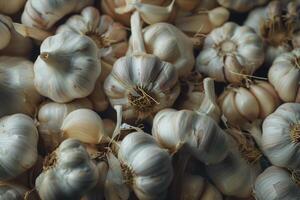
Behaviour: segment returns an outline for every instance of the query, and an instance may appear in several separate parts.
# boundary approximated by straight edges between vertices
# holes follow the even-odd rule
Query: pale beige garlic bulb
[[[21,20],[23,24],[33,27],[36,27],[44,30],[48,30],[52,28],[55,24],[55,23],[61,19],[65,16],[72,13],[79,12],[85,7],[93,4],[94,0],[45,0],[41,1],[33,0],[28,0],[23,11]]]
[[[0,199],[3,200],[20,200],[24,199],[24,197],[28,189],[23,186],[17,184],[11,183],[0,182]]]
[[[62,142],[58,148],[52,153],[45,158],[43,171],[37,178],[35,184],[36,189],[42,200],[65,199],[70,199],[79,200],[83,195],[97,184],[99,173],[96,166],[89,156],[84,146],[78,141],[74,139],[69,139]]]
[[[123,118],[128,120],[135,119],[144,119],[149,116],[164,108],[172,106],[180,92],[180,87],[179,87],[177,71],[173,65],[167,62],[161,61],[157,56],[150,54],[146,54],[145,47],[143,43],[143,39],[141,29],[141,21],[137,12],[131,17],[132,23],[132,38],[139,38],[133,42],[133,51],[132,55],[128,55],[117,60],[114,64],[112,71],[106,79],[104,83],[104,90],[110,102],[113,107],[121,106],[123,111]]]
[[[23,113],[32,116],[34,115],[37,109],[38,105],[41,100],[41,97],[36,90],[34,86],[33,80],[34,76],[33,69],[33,63],[30,61],[23,58],[11,57],[1,56],[0,59],[0,104],[2,105],[0,109],[0,117],[11,114],[18,113]]]
[[[256,69],[260,67],[264,60],[264,50],[261,38],[250,28],[246,26],[240,26],[232,22],[227,22],[222,26],[213,30],[205,39],[201,53],[198,55],[196,63],[196,70],[205,75],[212,77],[217,81],[226,82],[239,82],[242,77],[238,74],[252,75]]]
[[[43,142],[44,147],[47,152],[52,151],[60,144],[63,138],[62,137],[60,129],[63,121],[69,113],[75,110],[82,108],[87,108],[92,109],[92,103],[87,99],[78,99],[71,102],[63,104],[58,103],[49,101],[45,102],[40,106],[37,117],[38,123],[38,127],[39,133]]]
[[[75,33],[67,32],[63,32],[56,35],[49,37],[43,41],[40,50],[41,52],[34,64],[34,72],[35,76],[34,79],[35,85],[40,94],[47,97],[56,102],[65,103],[76,99],[85,97],[92,93],[94,89],[96,81],[100,74],[101,70],[97,55],[97,48],[94,42],[86,36]]]
[[[300,90],[299,86],[300,74],[300,49],[294,49],[296,50],[279,55],[274,61],[268,72],[268,77],[271,84],[273,85],[279,96],[284,102],[300,102]]]
[[[19,11],[20,11],[23,6],[25,5],[26,1],[27,0],[12,0],[8,1],[2,0],[0,2],[0,13],[11,15],[15,14]]]
[[[101,15],[97,9],[93,7],[87,7],[82,10],[81,15],[74,15],[69,18],[66,23],[58,27],[56,32],[59,33],[65,31],[69,31],[85,35],[91,38],[96,44],[99,50],[98,56],[102,60],[112,65],[118,58],[124,56],[126,52],[128,44],[127,43],[127,31],[124,26],[113,20],[110,16],[106,15]]]
[[[285,169],[274,166],[270,166],[261,174],[256,179],[253,191],[256,200],[278,200],[280,199],[293,200],[299,199],[300,195],[300,186],[292,179],[291,174],[287,171]]]
[[[276,109],[280,104],[280,100],[275,90],[271,84],[265,81],[253,81],[246,79],[244,84],[240,84],[236,86],[230,84],[220,96],[219,95],[218,101],[223,114],[226,119],[227,123],[233,126],[238,127],[244,127],[246,123],[252,122],[258,119],[264,119]]]
[[[35,126],[34,122],[29,116],[22,114],[15,114],[4,117],[0,119],[0,153],[0,181],[11,179],[16,177],[29,169],[34,165],[37,160],[38,155],[37,150],[38,136],[38,132]]]
[[[247,138],[238,131],[236,130],[228,130],[232,136],[229,141],[230,150],[227,156],[224,160],[219,163],[212,165],[206,166],[206,171],[208,175],[211,179],[215,186],[224,194],[229,196],[233,196],[241,198],[246,198],[252,196],[252,188],[254,184],[256,178],[261,172],[261,167],[259,163],[259,159],[262,155],[260,151],[256,148],[253,140],[248,140],[251,138]]]
[[[262,127],[263,131],[261,143],[262,149],[264,153],[268,158],[272,164],[277,166],[282,167],[299,170],[300,168],[300,153],[299,149],[300,143],[300,127],[299,123],[300,119],[300,104],[296,103],[285,103],[278,107],[275,112],[269,115],[264,121]]]
[[[270,0],[218,0],[218,2],[220,5],[235,11],[238,12],[247,12],[253,8],[257,6],[263,5],[264,4],[268,2]]]

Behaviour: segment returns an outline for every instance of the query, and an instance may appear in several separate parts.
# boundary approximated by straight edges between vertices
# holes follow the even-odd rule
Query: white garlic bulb
[[[238,12],[246,12],[250,10],[254,7],[265,4],[269,0],[218,0],[218,2],[220,5]]]
[[[271,166],[266,169],[263,173],[258,176],[255,182],[254,189],[254,193],[255,199],[260,200],[275,200],[279,199],[294,200],[299,199],[300,193],[300,189],[299,185],[296,184],[291,177],[291,175],[284,169],[275,166]]]
[[[1,56],[0,59],[0,105],[2,105],[0,109],[0,117],[11,114],[18,113],[23,113],[28,115],[33,116],[41,99],[41,97],[36,90],[34,86],[33,80],[34,76],[33,69],[33,63],[23,58],[11,57]]]
[[[275,110],[280,104],[280,100],[276,92],[271,84],[265,81],[253,81],[247,80],[247,84],[243,84],[240,86],[228,86],[225,90],[220,96],[218,100],[224,116],[226,117],[227,122],[233,126],[242,127],[248,122],[252,122],[258,119],[263,119]]]
[[[77,139],[82,142],[90,144],[99,144],[99,143],[108,141],[107,135],[108,137],[108,135],[105,130],[103,122],[99,115],[95,112],[93,110],[81,108],[73,111],[68,114],[63,121],[60,129],[64,138],[72,138]]]
[[[53,27],[54,24],[65,16],[71,13],[78,12],[88,5],[92,5],[94,1],[92,0],[46,0],[42,1],[32,0],[28,0],[23,11],[21,20],[23,24],[34,27],[40,28],[46,30],[48,30]]]
[[[279,55],[274,61],[268,72],[268,77],[270,82],[274,87],[281,99],[285,102],[300,102],[299,88],[300,62],[300,49],[294,49],[296,50]]]
[[[57,150],[48,156],[46,158],[43,172],[37,177],[35,186],[37,191],[42,200],[65,199],[70,199],[79,200],[88,190],[92,188],[97,184],[98,178],[98,171],[95,165],[90,158],[84,146],[78,141],[74,139],[69,139],[62,142]]]
[[[22,114],[15,114],[4,117],[0,119],[0,153],[0,181],[11,179],[16,177],[30,168],[35,164],[38,155],[37,152],[38,132],[32,119],[26,115]]]
[[[65,103],[77,98],[82,98],[88,96],[93,90],[97,79],[101,71],[97,56],[97,46],[86,36],[68,32],[62,32],[62,33],[49,37],[43,41],[40,49],[41,53],[34,64],[34,71],[35,75],[34,79],[35,85],[40,94],[60,103]]]
[[[69,113],[77,109],[83,108],[87,108],[92,109],[92,103],[87,99],[78,99],[71,102],[63,104],[48,101],[42,104],[39,109],[37,118],[38,120],[38,128],[40,136],[43,141],[43,145],[46,151],[53,151],[59,145],[63,138],[62,137],[60,129],[63,121]]]
[[[59,33],[65,31],[69,31],[85,35],[91,38],[96,44],[99,50],[99,58],[112,65],[115,61],[118,58],[125,55],[128,46],[127,41],[127,33],[126,29],[122,25],[118,23],[113,21],[111,17],[107,15],[101,15],[97,9],[93,7],[87,7],[82,10],[81,15],[75,15],[70,17],[65,24],[61,25],[56,32]]]
[[[12,183],[0,183],[0,199],[3,200],[20,200],[24,198],[26,191],[28,191],[28,189],[20,185],[19,185]]]
[[[155,113],[163,108],[172,106],[180,91],[176,69],[170,63],[162,61],[157,57],[148,53],[146,55],[141,32],[141,21],[137,12],[131,17],[132,23],[132,38],[139,38],[133,44],[133,55],[120,58],[114,64],[112,71],[106,79],[104,83],[104,90],[112,106],[116,106],[118,105],[122,106],[124,119],[144,119],[150,115]]]
[[[210,164],[217,163],[221,161],[227,156],[228,150],[227,137],[226,135],[213,119],[205,115],[190,111],[186,110],[177,111],[173,109],[164,109],[156,114],[153,122],[152,133],[153,136],[156,140],[162,147],[168,149],[172,153],[177,152],[184,144],[190,153],[199,160],[206,164]]]
[[[197,58],[196,65],[196,70],[215,79],[216,81],[229,82],[239,82],[242,77],[240,74],[252,75],[256,69],[260,67],[264,60],[264,49],[262,41],[258,35],[250,28],[246,26],[240,26],[232,22],[227,22],[222,26],[213,30],[205,39],[203,49]]]
[[[296,103],[285,103],[278,107],[275,112],[271,114],[264,120],[263,124],[262,145],[262,149],[264,153],[268,158],[272,164],[280,167],[284,167],[294,169],[300,169],[300,159],[299,155],[300,137],[300,127],[299,123],[300,117],[300,104]]]
[[[187,76],[190,73],[194,66],[195,60],[193,50],[193,41],[172,24],[164,23],[157,23],[146,27],[143,31],[143,39],[145,47],[147,53],[152,54],[158,57],[163,61],[171,63],[176,68],[179,77]],[[133,50],[133,46],[132,44],[136,42],[139,38],[132,37],[131,39],[129,48],[127,54],[132,54]]]
[[[124,179],[125,183],[130,186],[135,193],[138,198],[142,200],[158,199],[164,199],[169,185],[173,177],[172,165],[171,164],[171,159],[167,151],[161,149],[155,141],[152,136],[142,132],[135,132],[126,136],[121,143],[118,155],[118,159],[120,160]]]
[[[3,1],[4,0],[0,1],[0,13],[11,15],[17,13],[24,5],[26,1],[27,0],[17,0]]]

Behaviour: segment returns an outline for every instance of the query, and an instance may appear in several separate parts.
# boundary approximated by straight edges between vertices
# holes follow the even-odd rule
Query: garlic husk
[[[169,150],[170,153],[175,153],[185,145],[187,147],[187,151],[199,160],[207,164],[212,164],[217,163],[221,161],[227,156],[228,152],[228,140],[227,136],[217,124],[213,119],[204,114],[186,110],[177,111],[173,109],[164,109],[156,114],[153,122],[152,133],[153,136],[160,146]]]
[[[259,6],[264,4],[269,1],[267,0],[218,0],[218,3],[223,6],[227,8],[231,9],[238,12],[246,12],[257,6]]]
[[[41,53],[34,64],[34,69],[35,77],[34,79],[35,85],[40,94],[49,98],[58,103],[65,103],[76,99],[85,97],[92,93],[95,86],[96,81],[100,74],[101,70],[100,64],[97,57],[97,48],[93,41],[92,41],[86,36],[77,34],[70,32],[62,32],[62,33],[49,37],[43,41],[40,49]],[[49,77],[46,80],[45,77]]]
[[[28,189],[23,186],[17,184],[11,183],[0,182],[0,198],[3,200],[20,200],[24,198],[25,194]]]
[[[263,130],[262,139],[262,149],[264,153],[268,158],[272,164],[280,167],[284,167],[292,169],[300,169],[299,147],[300,135],[299,129],[300,111],[300,104],[296,103],[285,103],[280,106],[271,114],[265,119],[262,126]]]
[[[92,103],[93,105],[93,109],[98,112],[102,112],[105,111],[108,107],[109,106],[109,102],[107,97],[104,92],[103,83],[99,76],[95,84],[95,86],[93,91],[88,97],[88,98]],[[102,72],[101,73],[102,75]]]
[[[38,105],[41,100],[41,97],[36,90],[34,86],[33,80],[34,76],[33,70],[33,66],[32,62],[24,58],[12,57],[1,56],[0,59],[0,104],[2,105],[0,109],[0,117],[16,113],[23,113],[32,116],[35,114]]]
[[[40,1],[32,0],[28,0],[23,11],[21,20],[23,24],[33,27],[40,28],[44,30],[48,30],[52,28],[54,24],[65,16],[72,13],[81,11],[85,7],[93,4],[93,0],[70,0],[72,1],[62,0],[56,1],[50,0]]]
[[[300,49],[293,50],[293,51],[279,55],[274,61],[268,72],[268,77],[270,82],[274,87],[281,99],[285,102],[300,102],[299,90],[300,68]]]
[[[243,77],[239,74],[252,75],[256,69],[260,67],[264,60],[264,47],[261,38],[250,28],[246,26],[240,26],[232,22],[227,22],[222,26],[215,29],[209,34],[207,36],[204,41],[203,49],[196,59],[196,71],[209,76],[217,81],[224,82],[240,82]]]
[[[274,166],[270,166],[272,167],[267,168],[263,173],[258,176],[255,182],[254,189],[254,191],[255,199],[260,200],[268,200],[287,199],[291,199],[289,200],[295,199],[295,200],[299,198],[300,194],[300,188],[292,179],[290,174],[284,169]]]
[[[26,1],[27,0],[12,0],[10,1],[0,1],[0,13],[11,15],[12,15],[18,12],[24,5]]]
[[[40,136],[43,141],[43,145],[46,151],[49,152],[53,151],[61,142],[63,140],[60,129],[63,121],[69,113],[75,110],[82,108],[87,108],[92,109],[92,103],[87,99],[78,99],[71,102],[63,104],[58,103],[49,101],[45,102],[40,106],[37,117],[38,121],[38,128]]]
[[[78,141],[74,139],[69,139],[62,142],[57,150],[56,150],[51,154],[47,156],[44,162],[44,169],[42,173],[37,177],[35,186],[37,191],[42,200],[63,199],[71,199],[78,200],[88,191],[96,185],[99,177],[98,171],[96,165],[91,161],[89,156],[84,146]]]
[[[37,152],[38,132],[35,126],[34,122],[29,116],[22,114],[15,114],[4,117],[0,119],[0,124],[1,128],[0,133],[0,147],[1,152],[0,159],[0,181],[11,179],[16,177],[30,168],[35,164],[38,155]]]
[[[86,109],[82,108],[73,111],[68,114],[64,119],[60,128],[62,136],[65,138],[73,138],[85,143],[92,144],[98,144],[102,142],[107,142],[108,140],[108,135],[105,130],[103,122],[99,115],[91,109]]]

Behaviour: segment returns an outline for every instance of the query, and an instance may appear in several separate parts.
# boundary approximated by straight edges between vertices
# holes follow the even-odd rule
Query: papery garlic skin
[[[143,31],[143,36],[145,48],[147,53],[152,54],[158,57],[163,61],[171,63],[176,68],[179,77],[187,76],[191,71],[194,66],[195,60],[193,52],[193,44],[189,37],[188,37],[177,28],[173,25],[166,23],[157,23],[146,27]],[[133,51],[133,47],[132,43],[133,43],[135,39],[131,37],[130,45],[128,50],[127,55],[130,55]]]
[[[69,113],[75,110],[82,108],[87,108],[92,109],[92,103],[87,99],[78,99],[71,102],[63,104],[48,101],[43,103],[40,107],[38,113],[37,120],[38,118],[38,127],[39,133],[43,142],[44,147],[46,151],[53,151],[60,143],[63,140],[60,129],[63,121]]]
[[[233,126],[238,127],[242,127],[249,122],[253,122],[257,119],[263,119],[273,112],[280,104],[280,100],[275,90],[271,84],[265,81],[255,81],[250,83],[245,87],[243,86],[239,87],[229,86],[220,96],[218,100],[224,116],[226,117],[227,123]]]
[[[104,90],[112,106],[118,105],[122,105],[123,109],[123,119],[136,119],[138,118],[143,119],[156,112],[164,108],[172,106],[178,96],[180,91],[176,69],[169,63],[161,61],[158,57],[147,54],[140,55],[123,57],[117,60],[114,65],[112,71],[105,81],[104,84]]]
[[[1,36],[0,41],[0,49],[2,49],[6,47],[10,42],[12,35],[11,37],[11,32],[10,28],[12,28],[8,26],[10,21],[9,20],[6,16],[2,15],[0,15],[0,32]]]
[[[34,76],[33,69],[33,63],[30,61],[23,58],[11,57],[1,56],[0,59],[0,105],[2,105],[0,108],[0,117],[16,113],[23,113],[32,116],[35,114],[38,105],[41,99],[41,97],[36,90],[34,86],[33,80]]]
[[[82,10],[81,15],[74,15],[69,18],[66,23],[62,25],[58,28],[56,32],[59,33],[65,31],[69,31],[88,36],[95,42],[99,50],[98,56],[106,62],[112,65],[118,58],[124,56],[128,47],[127,40],[127,32],[124,26],[123,26],[117,22],[114,22],[110,16],[106,15],[101,15],[97,9],[93,7],[87,7]]]
[[[215,79],[216,81],[227,82],[239,82],[242,77],[238,74],[252,75],[256,69],[258,69],[264,60],[264,49],[262,41],[258,35],[250,28],[246,26],[240,26],[232,22],[227,22],[222,26],[213,30],[205,39],[203,49],[197,58],[196,65],[196,70]]]
[[[73,111],[68,114],[63,121],[60,129],[62,132],[63,137],[68,138],[73,138],[85,143],[92,144],[98,144],[102,141],[104,140],[107,135],[105,131],[103,122],[99,115],[91,109],[86,109],[82,108]]]
[[[17,13],[24,5],[26,1],[27,0],[17,0],[3,1],[4,0],[0,1],[0,13],[11,15]]]
[[[170,157],[167,151],[161,149],[151,135],[141,132],[133,132],[125,137],[121,143],[118,155],[118,158],[123,166],[123,173],[125,172],[125,179],[131,187],[139,199],[151,200],[152,199],[164,199],[167,192],[167,189],[173,177],[173,171]],[[126,174],[129,171],[124,171],[125,170],[129,170],[130,172]],[[130,177],[126,177],[127,174]]]
[[[269,0],[218,0],[218,3],[223,6],[227,8],[231,9],[238,12],[246,12],[252,9],[253,7],[265,4]]]
[[[98,112],[102,112],[106,110],[108,108],[109,104],[108,98],[107,97],[104,91],[103,84],[103,80],[101,80],[101,77],[100,77],[99,77],[96,82],[95,85],[93,92],[88,96],[88,99],[92,102],[93,106],[93,109]],[[102,75],[102,71],[101,74],[100,76]],[[102,68],[102,65],[101,66]]]
[[[68,32],[62,32],[62,33],[55,35],[44,40],[41,46],[41,53],[34,64],[34,69],[35,77],[34,79],[35,85],[40,94],[49,98],[58,103],[65,103],[73,100],[77,98],[82,98],[88,96],[93,91],[96,81],[100,74],[101,70],[97,56],[97,46],[86,36]]]
[[[186,145],[189,152],[195,157],[206,164],[212,164],[217,163],[221,161],[227,156],[229,148],[227,142],[228,139],[226,134],[222,130],[213,119],[203,114],[199,114],[195,112],[186,110],[177,111],[173,109],[164,109],[156,114],[153,121],[152,134],[155,139],[160,145],[163,149],[164,147],[173,153],[177,152],[181,147],[182,145]]]
[[[23,198],[25,194],[28,189],[22,186],[16,184],[10,183],[0,183],[0,199],[3,200],[19,200],[23,199]]]
[[[300,109],[300,104],[296,103],[285,103],[278,107],[275,112],[269,115],[264,121],[262,127],[263,131],[262,138],[262,149],[264,153],[268,158],[272,164],[280,167],[284,167],[292,169],[300,169],[300,153],[299,149],[300,143],[299,142],[300,135],[299,131]]]
[[[255,182],[254,189],[254,193],[255,199],[260,200],[275,200],[280,199],[295,200],[299,198],[300,194],[300,188],[292,179],[290,174],[284,169],[274,166],[270,166],[272,167],[267,168],[263,173],[258,176]]]
[[[85,7],[93,4],[94,0],[46,0],[42,1],[38,0],[28,0],[23,11],[21,20],[23,24],[30,26],[39,28],[44,30],[48,30],[53,27],[54,24],[65,16],[72,13],[81,11]]]
[[[270,82],[274,87],[281,99],[285,102],[300,102],[299,79],[300,81],[300,49],[296,49],[292,51],[287,53],[284,53],[277,57],[270,68],[268,73],[268,77]]]
[[[35,186],[37,191],[42,200],[65,199],[70,199],[79,200],[88,190],[92,188],[97,184],[98,178],[98,171],[95,165],[90,158],[84,146],[78,141],[74,139],[69,139],[62,142],[57,150],[53,152],[50,156],[48,161],[49,162],[45,161],[44,171],[37,177]]]
[[[38,155],[37,150],[38,136],[38,132],[32,119],[26,115],[22,114],[15,114],[4,117],[0,119],[0,157],[0,181],[11,179],[16,177],[30,168],[35,164]]]

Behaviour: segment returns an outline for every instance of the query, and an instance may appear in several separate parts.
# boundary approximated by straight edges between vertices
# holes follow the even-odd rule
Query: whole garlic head
[[[262,5],[269,1],[270,0],[218,0],[218,2],[220,5],[238,12],[246,12],[257,6]]]
[[[40,94],[49,98],[56,102],[63,103],[71,101],[77,98],[82,98],[88,96],[93,90],[97,79],[101,71],[97,56],[97,46],[86,36],[68,32],[63,32],[43,40],[41,47],[41,53],[34,64],[34,69],[35,77],[34,79],[35,85]]]
[[[0,183],[0,198],[3,200],[20,200],[24,198],[25,194],[26,193],[28,189],[20,185],[15,184],[11,183]]]
[[[285,103],[278,107],[275,112],[271,114],[264,120],[262,128],[263,128],[262,141],[262,149],[264,153],[268,158],[272,164],[280,167],[284,167],[292,169],[300,169],[300,153],[299,149],[300,143],[300,127],[299,123],[300,119],[300,104],[296,103]]]
[[[196,65],[196,70],[215,79],[216,81],[229,82],[239,82],[243,76],[239,74],[252,75],[256,69],[260,67],[264,60],[264,49],[262,41],[258,35],[250,28],[246,26],[240,26],[232,22],[227,22],[222,26],[213,30],[205,39],[203,49],[197,58]]]
[[[127,41],[127,32],[124,26],[114,21],[110,16],[106,15],[101,15],[97,9],[93,7],[87,7],[82,10],[81,15],[74,15],[69,18],[66,23],[62,25],[58,28],[56,32],[59,33],[65,31],[69,31],[88,36],[95,42],[99,50],[98,56],[106,62],[112,65],[116,60],[118,58],[125,55],[128,46]]]
[[[13,0],[9,1],[0,1],[0,13],[11,15],[17,13],[24,5],[26,1],[27,0]]]
[[[279,96],[284,102],[300,102],[300,90],[299,86],[300,74],[300,49],[294,49],[296,50],[279,55],[274,61],[268,72],[268,77],[271,84],[273,85]]]
[[[92,5],[94,1],[92,0],[45,0],[41,1],[37,0],[28,0],[23,11],[21,20],[23,24],[34,27],[40,28],[46,30],[48,30],[53,27],[54,24],[65,16],[74,12],[78,12],[88,5]]]
[[[47,156],[44,162],[44,169],[42,173],[37,177],[35,186],[37,191],[42,200],[65,199],[70,199],[79,200],[87,191],[95,186],[98,180],[98,171],[95,165],[90,158],[84,146],[78,141],[74,139],[69,139],[62,142],[59,147],[51,154]]]
[[[0,109],[0,117],[16,113],[23,113],[32,116],[35,114],[38,105],[41,99],[41,97],[36,90],[34,86],[33,80],[34,76],[33,69],[33,63],[23,58],[11,57],[2,56],[0,59],[0,105],[2,105]]]
[[[34,165],[37,159],[38,155],[37,150],[38,136],[38,132],[32,119],[26,115],[22,114],[15,114],[4,117],[0,119],[0,153],[0,181],[11,179],[16,177],[24,172],[30,168]]]

